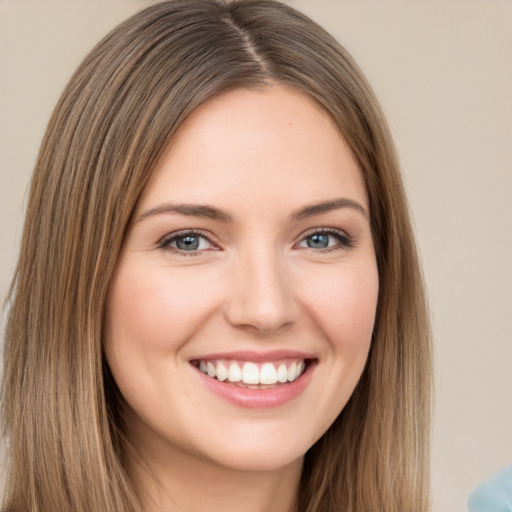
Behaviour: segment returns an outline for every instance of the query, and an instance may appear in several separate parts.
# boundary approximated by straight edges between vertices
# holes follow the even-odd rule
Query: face
[[[227,468],[273,470],[299,460],[329,427],[348,401],[364,368],[372,336],[378,292],[378,276],[370,228],[368,200],[361,172],[345,141],[328,115],[308,97],[277,84],[259,90],[237,89],[210,100],[197,109],[180,128],[157,165],[141,197],[126,236],[109,295],[105,352],[112,374],[128,405],[127,422],[133,441],[146,456],[164,459],[176,455],[205,460]]]

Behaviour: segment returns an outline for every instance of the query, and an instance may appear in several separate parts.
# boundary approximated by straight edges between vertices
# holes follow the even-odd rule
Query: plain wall
[[[300,8],[332,32],[356,59],[371,82],[385,110],[399,151],[418,234],[432,307],[436,360],[436,396],[433,445],[433,486],[436,512],[463,512],[467,496],[479,481],[512,462],[512,99],[512,2],[505,0],[432,0],[428,2],[339,0],[289,0],[290,4]],[[51,111],[68,79],[84,55],[112,26],[148,3],[137,0],[45,0],[1,0],[0,5],[0,296],[4,298],[15,262],[22,225],[26,191],[39,144]]]

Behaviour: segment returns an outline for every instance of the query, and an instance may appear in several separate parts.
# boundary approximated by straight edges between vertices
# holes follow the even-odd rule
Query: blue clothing
[[[469,512],[512,512],[512,466],[508,466],[482,483],[473,491],[468,500],[468,508]]]

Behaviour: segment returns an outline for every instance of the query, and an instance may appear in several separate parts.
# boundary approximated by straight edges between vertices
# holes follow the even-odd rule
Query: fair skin
[[[176,510],[184,511],[295,512],[304,453],[322,436],[346,404],[364,368],[372,336],[378,292],[378,275],[370,228],[368,199],[361,172],[345,141],[328,115],[308,97],[283,86],[274,84],[258,90],[237,89],[211,99],[198,108],[179,129],[156,166],[133,215],[110,290],[105,347],[107,361],[127,405],[126,420],[129,437],[139,456],[129,464],[145,512]]]

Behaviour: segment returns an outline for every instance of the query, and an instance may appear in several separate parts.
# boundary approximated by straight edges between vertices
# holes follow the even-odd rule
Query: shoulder
[[[468,500],[468,508],[469,512],[484,512],[489,510],[504,511],[512,510],[512,466],[509,466],[500,471],[487,480],[483,482],[473,491]]]

